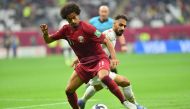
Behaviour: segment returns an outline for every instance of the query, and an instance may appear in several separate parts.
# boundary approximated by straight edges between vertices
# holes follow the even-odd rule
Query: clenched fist
[[[45,24],[41,24],[40,26],[41,30],[43,33],[44,34],[48,34],[48,26]]]

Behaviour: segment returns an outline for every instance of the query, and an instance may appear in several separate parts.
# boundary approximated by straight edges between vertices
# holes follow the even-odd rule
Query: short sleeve
[[[83,28],[85,32],[86,33],[87,33],[92,40],[99,43],[103,43],[105,38],[105,35],[103,34],[93,26],[89,24],[86,23],[83,27]]]
[[[67,36],[68,28],[66,25],[64,26],[56,32],[52,34],[51,35],[51,36],[54,40],[65,39],[65,36]]]
[[[93,25],[93,19],[92,17],[89,21],[89,23]]]

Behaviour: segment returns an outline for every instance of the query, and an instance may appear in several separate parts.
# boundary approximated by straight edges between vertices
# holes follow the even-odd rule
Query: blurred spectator
[[[36,37],[35,36],[31,36],[30,38],[30,42],[31,46],[36,46],[37,44]]]
[[[4,35],[4,46],[6,50],[6,56],[8,59],[10,55],[10,51],[12,43],[12,38],[11,40],[12,34],[10,30],[7,30]]]
[[[151,37],[149,33],[145,32],[143,32],[139,34],[139,40],[142,42],[150,41]]]
[[[0,0],[0,31],[5,29],[5,27],[9,27],[14,31],[19,31],[25,29],[36,29],[36,26],[42,23],[48,24],[50,28],[57,28],[61,19],[59,15],[59,8],[65,4],[65,2],[70,2],[70,1],[78,3],[82,7],[82,11],[81,16],[84,20],[88,20],[93,17],[98,15],[98,7],[101,5],[107,5],[110,9],[110,13],[113,18],[114,13],[120,12],[121,13],[120,9],[123,9],[123,13],[127,14],[131,19],[129,23],[132,27],[136,27],[149,26],[158,27],[166,25],[181,24],[190,24],[190,0],[118,0],[79,0],[24,0]]]
[[[133,27],[137,27],[135,26],[138,22],[140,25],[144,24],[145,26],[148,25],[154,27],[161,27],[165,25],[180,24],[185,24],[189,23],[190,15],[190,1],[188,0],[139,0],[127,0],[129,1],[125,8],[124,13],[128,14],[131,19],[131,26]],[[135,24],[134,22],[133,18],[134,20],[135,18]],[[137,18],[137,22],[136,20]],[[140,26],[136,26],[138,27]]]
[[[17,36],[13,35],[12,38],[12,47],[13,53],[13,57],[17,57],[17,49],[20,43],[19,38]]]

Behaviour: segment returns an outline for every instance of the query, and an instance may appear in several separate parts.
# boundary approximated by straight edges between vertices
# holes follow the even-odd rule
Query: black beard
[[[118,36],[120,36],[124,33],[122,32],[116,32],[117,37]]]

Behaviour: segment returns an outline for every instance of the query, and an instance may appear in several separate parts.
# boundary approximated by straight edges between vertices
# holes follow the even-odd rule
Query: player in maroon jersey
[[[45,24],[40,25],[41,29],[43,33],[43,37],[46,43],[50,43],[57,40],[62,39],[64,39],[68,41],[71,47],[77,56],[78,58],[79,64],[76,66],[74,71],[70,78],[69,82],[66,89],[66,93],[68,100],[70,104],[73,109],[79,109],[78,105],[77,104],[77,96],[75,91],[84,83],[86,83],[92,78],[97,75],[98,75],[99,78],[109,89],[121,102],[126,108],[132,109],[136,109],[136,106],[125,100],[125,98],[119,89],[117,85],[108,75],[109,70],[110,66],[110,62],[107,55],[106,54],[103,50],[101,46],[101,44],[105,44],[107,47],[110,53],[111,57],[111,65],[112,67],[116,67],[119,63],[119,62],[116,57],[115,51],[110,41],[102,34],[89,24],[79,20],[80,9],[77,5],[73,3],[69,3],[64,6],[61,10],[61,17],[69,22],[69,24],[64,26],[59,30],[55,33],[51,35],[48,34],[48,26]]]

